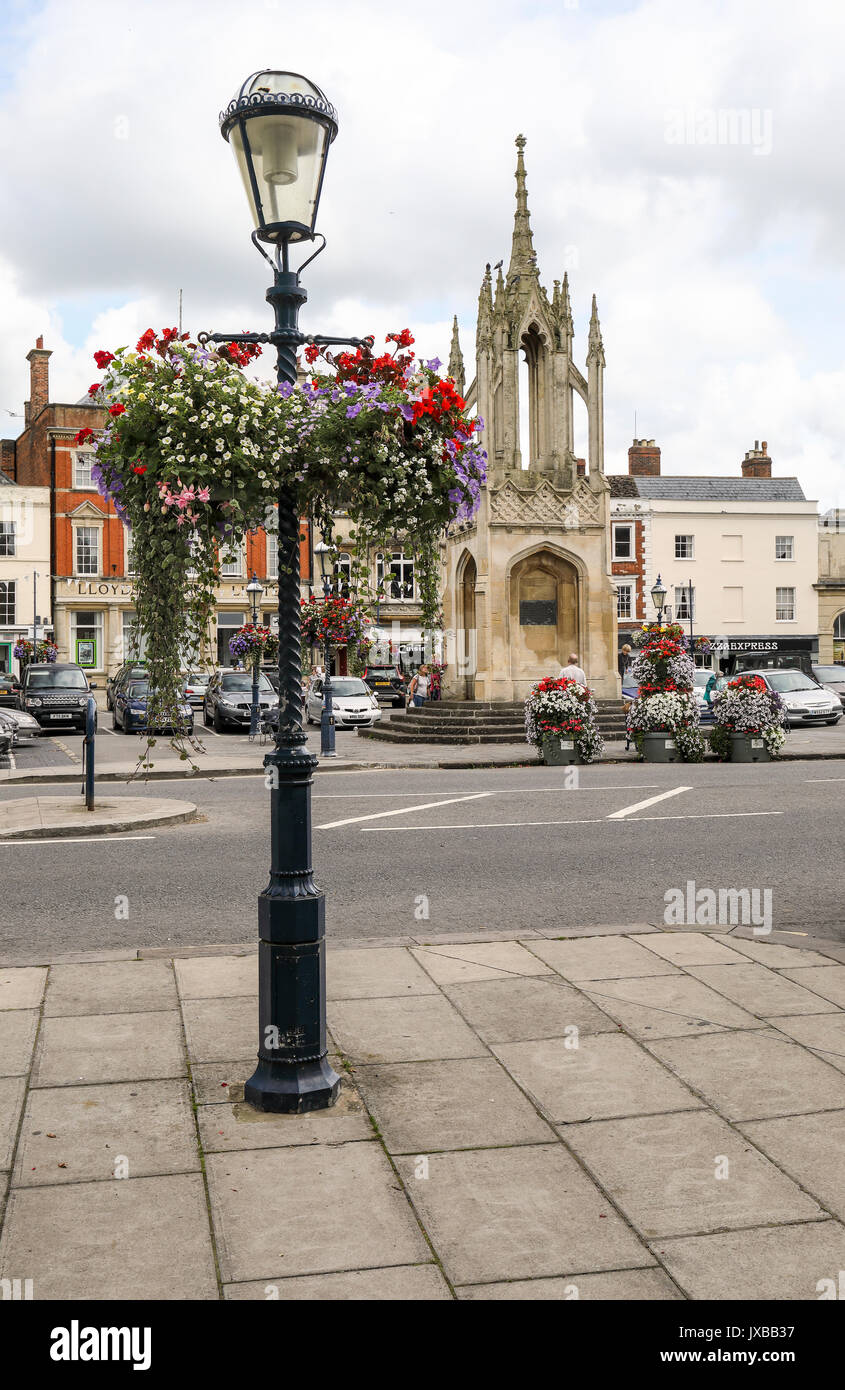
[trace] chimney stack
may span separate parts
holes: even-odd
[[[48,362],[52,350],[45,350],[43,344],[43,336],[38,336],[35,347],[26,355],[30,365],[30,399],[25,402],[25,425],[28,426],[48,403],[49,397],[49,377]]]
[[[747,452],[742,463],[742,476],[746,478],[772,478],[772,461],[767,452],[767,441],[763,440],[761,449],[759,441],[755,441],[755,447]]]
[[[586,476],[586,460],[583,458],[575,458],[576,468],[576,476],[580,478]]]
[[[659,477],[661,472],[661,451],[653,439],[634,439],[628,453],[628,461],[629,475]]]

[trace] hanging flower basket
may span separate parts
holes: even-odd
[[[272,662],[278,658],[279,647],[278,638],[268,626],[250,624],[243,625],[229,640],[229,650],[233,659],[247,663],[258,662]]]
[[[16,644],[13,650],[14,657],[25,664],[32,662],[42,662],[53,663],[57,660],[58,648],[50,639],[38,639],[35,654],[33,658],[33,643],[28,639],[21,639]]]
[[[571,763],[589,763],[601,756],[604,744],[598,726],[598,710],[590,688],[564,677],[558,679],[549,677],[536,684],[525,701],[526,740],[537,748],[543,761],[550,764]]]
[[[317,528],[330,537],[334,515],[342,510],[368,537],[401,534],[414,549],[429,608],[436,590],[439,538],[450,522],[474,513],[485,476],[485,456],[475,437],[483,422],[470,419],[452,381],[439,378],[437,361],[415,362],[408,330],[387,337],[392,350],[376,358],[368,346],[332,359],[307,382],[281,386],[253,381],[242,370],[262,349],[229,344],[214,352],[170,328],[157,335],[150,328],[135,345],[94,354],[104,378],[89,388],[90,398],[108,412],[107,428],[97,436],[89,427],[77,433],[77,444],[91,443],[96,452],[91,478],[132,529],[135,560],[136,628],[146,639],[151,695],[148,724],[165,726],[167,711],[178,704],[183,652],[206,655],[221,563],[267,515],[281,494],[298,516],[310,513]],[[313,346],[304,355],[312,367],[321,353]]]
[[[715,723],[711,737],[711,747],[721,760],[742,761],[766,761],[778,755],[784,744],[789,729],[783,699],[758,676],[741,676],[729,682],[727,686],[713,701]]]

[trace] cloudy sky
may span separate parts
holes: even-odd
[[[583,365],[591,293],[597,293],[606,351],[607,470],[622,473],[634,428],[662,445],[664,473],[735,473],[754,439],[767,439],[776,474],[795,475],[824,506],[845,505],[845,401],[843,181],[845,7],[837,0],[577,0],[432,0],[410,7],[374,0],[230,0],[0,0],[0,420],[3,435],[16,436],[29,383],[25,355],[39,333],[51,349],[51,398],[76,400],[96,377],[91,354],[175,321],[180,289],[190,330],[268,328],[265,264],[250,245],[247,203],[216,117],[246,75],[266,65],[303,72],[321,85],[340,112],[340,132],[329,159],[319,222],[329,248],[307,273],[306,331],[361,334],[411,326],[422,353],[448,356],[451,315],[457,312],[471,378],[477,290],[485,263],[509,254],[513,209],[514,136],[524,132],[534,241],[544,284],[571,273],[577,360]]]

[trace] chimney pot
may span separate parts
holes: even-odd
[[[661,468],[661,452],[654,440],[640,439],[634,441],[628,452],[628,467],[629,475],[636,476],[660,476]]]

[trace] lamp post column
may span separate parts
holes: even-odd
[[[325,672],[323,686],[323,701],[321,713],[321,757],[336,757],[335,734],[335,728],[333,710],[333,693],[331,677],[331,668],[332,652],[331,639],[327,634],[324,645],[324,652]],[[328,581],[324,581],[324,599],[328,599],[330,591]]]
[[[337,1098],[341,1080],[328,1062],[325,1005],[325,897],[314,883],[312,863],[311,788],[317,760],[308,750],[303,726],[299,562],[299,511],[294,490],[284,485],[278,495],[279,555],[278,594],[279,632],[279,724],[274,750],[264,758],[271,799],[271,880],[259,899],[259,1046],[257,1067],[244,1089],[245,1100],[264,1111],[301,1113],[330,1106]],[[295,273],[278,270],[267,298],[274,308],[276,324],[271,340],[277,350],[277,376],[279,384],[296,382],[296,348],[302,340],[298,327],[298,311],[306,296]]]

